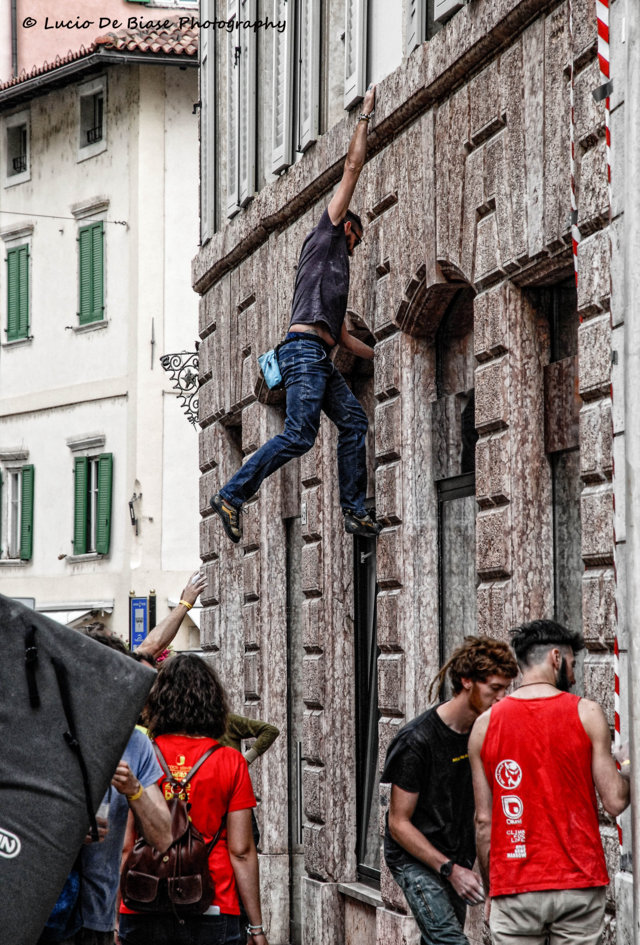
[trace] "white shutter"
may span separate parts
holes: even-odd
[[[299,49],[298,122],[298,150],[303,151],[318,138],[319,127],[320,19],[320,0],[300,0]]]
[[[199,34],[200,64],[200,236],[201,244],[210,239],[215,230],[215,192],[216,174],[215,133],[216,99],[215,88],[216,30],[200,29]],[[215,20],[215,0],[201,0],[201,21]]]
[[[349,108],[363,97],[365,92],[367,4],[365,0],[345,0],[345,70],[344,109]]]
[[[244,207],[255,193],[256,147],[257,43],[256,30],[249,28],[242,28],[238,31],[240,44],[239,77],[240,84],[239,97],[239,137],[238,144],[239,166],[239,204]],[[257,0],[239,0],[239,21],[254,23],[257,16]]]
[[[415,47],[422,44],[426,38],[426,0],[408,0],[407,21],[407,40],[406,53],[408,57]]]
[[[295,31],[295,25],[293,20],[294,4],[285,0],[273,0],[273,19],[276,23],[286,21],[286,29],[280,33],[273,31],[273,91],[272,100],[273,104],[272,123],[272,173],[277,173],[292,164],[292,141],[293,87],[294,67],[293,58]]]
[[[227,33],[227,217],[233,217],[238,210],[238,133],[240,74],[240,56],[239,52],[241,39],[239,34],[243,31],[235,29]],[[238,0],[227,0],[227,20],[237,21],[238,15]]]
[[[465,0],[434,0],[434,20],[438,22],[444,22],[464,5]]]

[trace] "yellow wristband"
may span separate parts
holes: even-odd
[[[126,795],[128,801],[131,802],[136,801],[141,798],[144,791],[144,787],[140,784],[139,788],[134,794],[130,795]]]
[[[188,611],[189,610],[192,609],[192,604],[183,599],[180,599],[179,604],[180,604],[186,607]]]

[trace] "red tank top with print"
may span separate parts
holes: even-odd
[[[521,699],[508,697],[493,706],[481,753],[485,773],[493,794],[490,858],[490,893],[492,897],[529,891],[582,888],[608,885],[608,878],[598,824],[597,805],[591,770],[592,747],[578,714],[578,697],[567,692],[548,698]]]

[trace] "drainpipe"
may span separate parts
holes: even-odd
[[[622,13],[626,21],[626,74],[624,110],[624,214],[623,218],[624,266],[625,367],[624,372],[625,404],[625,501],[627,572],[626,592],[629,651],[628,667],[629,719],[631,754],[631,794],[632,852],[634,873],[633,892],[633,930],[631,941],[640,942],[640,582],[637,577],[640,572],[640,399],[637,382],[640,371],[640,258],[640,160],[640,6],[636,0],[630,0]]]
[[[18,61],[17,38],[17,0],[11,0],[11,44],[12,66],[12,72],[13,76],[17,76],[18,72]]]

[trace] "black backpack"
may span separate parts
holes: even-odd
[[[156,754],[174,794],[173,798],[167,802],[171,812],[173,841],[165,853],[159,853],[142,838],[137,840],[124,865],[120,885],[122,900],[128,908],[138,912],[172,913],[177,917],[201,914],[212,904],[214,887],[209,868],[209,856],[224,828],[226,821],[225,815],[214,838],[208,844],[189,818],[190,804],[180,799],[179,795],[201,766],[221,745],[215,745],[205,752],[181,781],[173,777],[158,746],[154,744]]]

